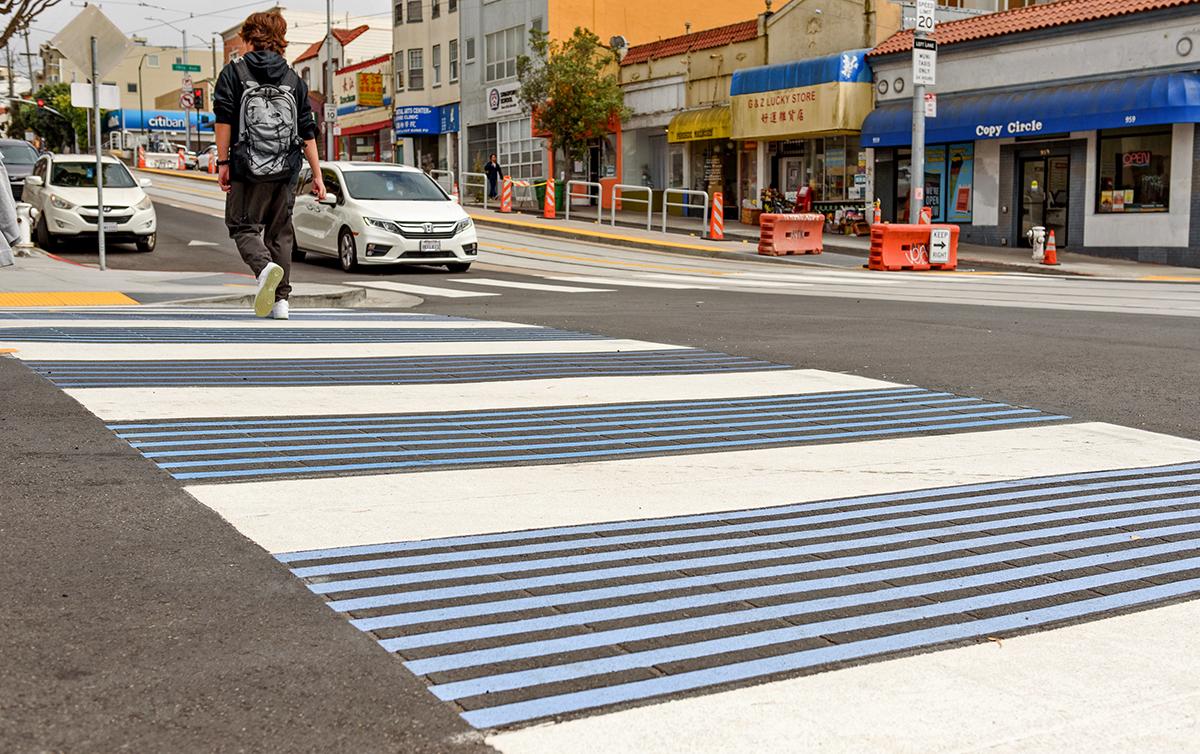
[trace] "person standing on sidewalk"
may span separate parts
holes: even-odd
[[[220,188],[227,193],[225,220],[232,239],[259,282],[254,307],[256,316],[287,320],[291,262],[295,244],[292,216],[294,197],[293,182],[305,158],[313,173],[313,191],[319,200],[326,196],[317,154],[317,127],[308,98],[308,88],[283,57],[287,25],[279,10],[252,13],[239,30],[246,54],[224,66],[213,93]]]
[[[504,172],[497,159],[497,155],[493,153],[484,167],[484,172],[486,177],[488,194],[489,198],[496,199],[499,195],[499,186],[504,177]]]

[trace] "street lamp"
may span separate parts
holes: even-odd
[[[183,63],[185,67],[188,63],[187,32],[186,31],[163,19],[149,16],[147,20],[156,21],[175,30],[180,32],[182,41],[182,55]],[[190,108],[184,108],[185,118],[185,131],[186,149],[191,152],[192,144],[191,135]]]
[[[142,74],[142,67],[147,56],[153,53],[148,49],[141,57],[138,66],[138,83],[139,105],[139,118],[141,122],[141,128],[143,136],[146,136],[147,130],[144,115],[144,106]],[[167,48],[159,47],[154,49],[154,52],[160,52]]]

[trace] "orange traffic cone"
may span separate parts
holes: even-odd
[[[461,203],[458,180],[454,180],[452,185],[452,189],[451,198],[455,203]]]
[[[1046,265],[1057,266],[1060,264],[1057,260],[1056,251],[1056,244],[1054,231],[1050,229],[1043,258],[1041,264]]]
[[[920,224],[924,224],[926,225],[931,224],[932,216],[932,212],[931,208],[927,206],[923,206],[920,210],[919,216]]]

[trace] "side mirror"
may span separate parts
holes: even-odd
[[[151,179],[147,178],[139,178],[139,186],[143,188],[151,187],[153,185]]]
[[[321,204],[329,206],[336,206],[340,203],[339,196],[336,194],[331,192],[327,192],[325,197],[317,201]]]
[[[25,186],[44,186],[44,181],[42,177],[30,175],[25,178]]]

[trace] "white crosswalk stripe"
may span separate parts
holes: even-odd
[[[485,278],[472,277],[461,279],[464,283],[494,287],[565,293],[611,292],[610,289],[594,288],[574,286],[565,286],[516,281],[501,280]]]
[[[392,281],[348,281],[347,284],[361,287],[416,295],[449,298],[474,298],[501,295],[496,293],[481,291],[475,291],[414,284],[397,283]]]
[[[1096,694],[1170,712],[1179,706],[1151,676],[1162,662],[1197,670],[1185,643],[1200,610],[1197,600],[1137,615],[1107,616],[1200,594],[1200,442],[854,375],[759,362],[667,344],[609,338],[512,323],[407,315],[319,312],[287,324],[254,320],[234,310],[107,308],[96,313],[0,310],[0,345],[61,387],[202,502],[277,558],[332,608],[380,642],[379,662],[402,662],[431,688],[504,753],[733,751],[860,750],[900,742],[909,750],[936,750],[915,720],[962,720],[946,741],[1003,746],[1019,725],[1045,725],[1048,715],[1034,680],[1081,663]],[[572,294],[608,290],[583,286],[792,288],[810,285],[803,276],[714,278],[643,271],[627,278],[546,275],[576,286],[475,278],[461,284]],[[488,296],[492,293],[368,280],[357,284],[432,296]],[[1150,661],[1117,663],[1131,630],[1158,643]],[[999,729],[974,712],[998,703],[1006,712]]]

